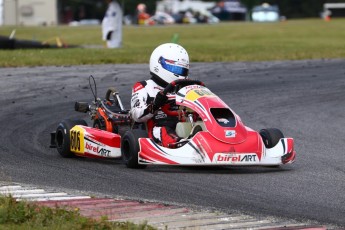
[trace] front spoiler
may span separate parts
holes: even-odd
[[[190,142],[179,148],[175,149],[166,148],[158,145],[155,142],[148,138],[140,138],[140,149],[138,160],[139,164],[173,165],[198,166],[208,166],[212,165],[227,166],[232,165],[253,166],[257,165],[268,166],[273,166],[291,163],[293,163],[296,155],[294,148],[294,142],[292,138],[283,138],[272,148],[266,148],[262,143],[259,151],[253,152],[244,152],[246,151],[238,152],[207,152],[200,143],[196,143],[193,139]],[[144,149],[147,151],[142,151]]]

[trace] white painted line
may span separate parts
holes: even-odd
[[[0,189],[0,191],[6,190],[4,191],[9,190],[10,190],[22,188],[21,186],[1,186]]]
[[[42,198],[46,197],[50,197],[65,196],[68,194],[66,193],[42,193],[38,194],[33,194],[19,195],[15,195],[12,197],[17,198],[37,198],[42,197]]]
[[[74,196],[72,197],[56,197],[46,198],[47,200],[54,201],[58,201],[62,200],[60,201],[66,200],[81,199],[91,199],[91,197],[87,196]]]
[[[43,193],[46,191],[42,189],[32,189],[30,190],[20,190],[4,191],[0,191],[0,194],[8,195],[12,194],[15,195],[29,193],[27,194],[36,193]]]
[[[15,200],[22,201],[20,200],[33,201],[38,201],[36,202],[45,201],[59,201],[79,199],[91,199],[91,197],[89,196],[63,196],[59,197],[55,197],[39,198],[30,198],[22,199],[20,198]]]

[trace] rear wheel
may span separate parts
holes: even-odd
[[[144,130],[138,129],[134,129],[126,132],[123,136],[121,140],[121,149],[122,157],[125,163],[128,168],[146,168],[146,165],[142,165],[138,164],[138,154],[140,149],[139,144],[139,138],[147,138],[148,136],[146,131]]]
[[[57,148],[58,151],[61,156],[66,158],[73,157],[74,153],[70,151],[70,130],[76,125],[80,125],[87,126],[87,124],[84,120],[80,119],[74,120],[66,119],[59,123],[58,128],[57,126],[55,137],[55,141]]]
[[[267,148],[271,148],[275,146],[279,141],[282,138],[284,138],[284,136],[282,132],[279,129],[275,128],[270,128],[266,129],[263,129],[259,132],[266,147]]]
[[[117,130],[117,132],[115,132],[121,136],[123,136],[126,132],[130,130],[130,126],[128,125],[113,125],[118,127],[112,129]]]

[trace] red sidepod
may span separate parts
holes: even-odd
[[[94,158],[114,158],[121,157],[121,136],[117,134],[109,132],[94,128],[83,126],[79,126],[85,130],[83,137],[83,148],[82,153],[76,153],[77,155]]]

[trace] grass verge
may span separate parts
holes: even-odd
[[[126,230],[130,229],[153,230],[154,228],[144,223],[140,225],[137,225],[130,222],[108,222],[105,216],[102,220],[96,220],[84,217],[79,214],[78,210],[68,210],[60,208],[49,208],[28,202],[18,201],[11,197],[0,196],[0,229],[7,230],[21,229],[29,230],[52,229],[65,230],[76,229],[113,230]]]
[[[21,66],[66,65],[133,63],[148,63],[149,57],[154,48],[159,44],[171,41],[172,37],[177,33],[179,38],[178,42],[188,50],[192,62],[270,61],[275,60],[290,60],[336,58],[345,58],[345,19],[334,19],[328,22],[318,19],[310,19],[306,20],[289,20],[284,22],[270,23],[236,22],[211,25],[182,25],[143,27],[131,26],[125,26],[123,32],[123,45],[122,49],[87,48],[20,50],[0,50],[0,67]],[[16,39],[31,39],[43,41],[56,37],[63,38],[68,44],[82,46],[92,46],[101,47],[105,45],[101,40],[101,26],[83,26],[77,27],[58,26],[54,27],[0,27],[0,35],[9,35],[13,29],[16,29]]]

